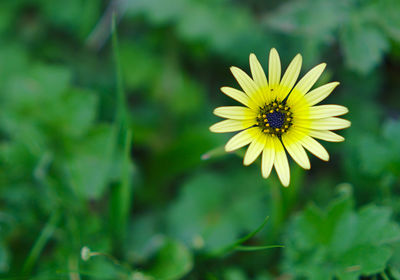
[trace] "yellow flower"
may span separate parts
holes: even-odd
[[[325,148],[313,138],[334,142],[342,142],[344,138],[330,130],[343,129],[349,127],[351,123],[347,120],[336,117],[348,113],[347,107],[336,105],[315,105],[328,96],[339,83],[332,82],[309,91],[325,69],[326,63],[319,64],[313,68],[296,84],[302,66],[302,58],[300,54],[296,55],[281,79],[281,65],[279,56],[276,49],[271,49],[269,57],[269,82],[262,68],[254,53],[250,55],[251,78],[243,71],[236,67],[231,67],[231,71],[241,87],[243,91],[228,87],[222,87],[220,91],[246,106],[228,106],[216,108],[213,114],[227,119],[210,126],[210,131],[218,133],[241,131],[226,142],[225,151],[230,152],[250,144],[244,156],[244,165],[251,165],[261,153],[261,161],[262,177],[268,178],[274,165],[281,183],[287,187],[290,182],[290,173],[285,148],[291,157],[304,169],[310,169],[310,162],[305,149],[321,159],[327,161],[329,160],[329,155]]]

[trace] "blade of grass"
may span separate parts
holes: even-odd
[[[240,251],[256,251],[268,249],[275,248],[284,248],[284,246],[282,245],[268,245],[266,246],[239,246],[235,247],[235,250]]]
[[[267,216],[264,220],[262,224],[252,232],[250,233],[233,244],[234,248],[235,247],[240,244],[248,240],[254,236],[263,229],[267,222],[268,222],[269,218],[269,216]]]
[[[115,65],[116,77],[116,85],[117,99],[115,121],[115,125],[118,131],[118,142],[115,152],[115,158],[120,161],[122,154],[121,177],[117,185],[112,188],[110,204],[110,220],[111,230],[113,234],[114,250],[116,255],[118,255],[118,250],[121,246],[125,237],[125,234],[127,222],[132,203],[131,169],[130,148],[131,147],[132,135],[128,128],[127,112],[126,97],[123,82],[121,62],[116,24],[116,16],[115,11],[112,16],[111,30],[112,34],[112,47]]]
[[[131,172],[130,152],[131,140],[131,133],[128,131],[126,135],[123,153],[121,176],[120,181],[117,186],[112,187],[110,212],[112,229],[114,233],[114,239],[116,246],[120,246],[125,236],[125,231],[130,210],[131,209],[132,199]]]
[[[244,237],[239,239],[233,243],[231,244],[211,252],[206,255],[207,258],[217,257],[228,254],[229,253],[235,250],[239,246],[254,236],[263,229],[267,222],[269,218],[268,215],[264,220],[262,224],[259,226],[253,231]]]
[[[116,76],[116,81],[117,101],[117,105],[116,122],[120,124],[122,129],[127,129],[126,103],[125,92],[123,84],[122,70],[119,49],[118,37],[116,27],[116,16],[115,11],[112,16],[111,31],[112,29],[112,47],[115,66]]]
[[[60,218],[60,214],[58,211],[54,211],[50,217],[49,220],[45,226],[37,239],[28,256],[24,264],[22,271],[24,275],[29,275],[31,272],[34,265],[38,259],[42,251],[46,244],[53,234],[55,228]]]

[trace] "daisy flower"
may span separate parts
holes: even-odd
[[[325,68],[325,63],[315,66],[296,83],[301,69],[302,59],[300,54],[296,55],[289,65],[282,78],[281,75],[281,63],[277,51],[273,48],[270,52],[269,59],[268,80],[259,62],[254,54],[250,55],[251,78],[243,71],[236,67],[231,67],[231,71],[241,87],[243,91],[228,87],[222,87],[221,91],[228,96],[243,104],[245,106],[229,106],[219,107],[214,110],[214,114],[227,119],[210,126],[212,132],[220,133],[240,131],[227,142],[224,150],[231,152],[244,146],[249,145],[244,157],[244,165],[251,165],[261,154],[261,169],[263,178],[269,178],[273,165],[281,182],[286,187],[290,182],[290,173],[286,151],[298,165],[305,169],[310,169],[310,162],[305,149],[325,161],[329,161],[329,155],[325,148],[318,142],[314,138],[332,142],[342,142],[344,138],[330,130],[343,129],[349,127],[351,123],[347,120],[336,117],[348,113],[347,107],[336,105],[316,105],[330,94],[340,83],[332,82],[311,90],[313,86]]]

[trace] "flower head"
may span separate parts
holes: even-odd
[[[320,64],[311,69],[305,76],[296,83],[301,70],[302,58],[300,54],[296,55],[289,65],[282,78],[281,75],[281,65],[279,55],[275,49],[271,49],[269,59],[268,80],[259,62],[254,54],[250,54],[250,66],[252,78],[239,68],[231,66],[231,70],[243,91],[228,87],[222,87],[221,91],[230,97],[243,104],[245,106],[231,106],[219,107],[214,110],[214,114],[227,119],[219,122],[209,127],[212,132],[220,133],[240,131],[227,142],[225,150],[229,152],[250,144],[244,156],[244,165],[251,165],[262,153],[261,160],[262,177],[268,178],[274,165],[281,183],[287,187],[290,182],[290,173],[286,150],[298,165],[306,169],[310,169],[310,162],[305,149],[321,159],[327,161],[329,160],[329,155],[325,148],[318,142],[314,138],[332,142],[342,142],[344,138],[330,130],[344,129],[350,126],[350,121],[336,117],[348,113],[347,107],[336,105],[315,105],[328,96],[339,83],[334,81],[309,91],[325,69],[326,63]]]

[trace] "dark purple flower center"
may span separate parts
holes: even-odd
[[[268,113],[266,116],[267,121],[268,119],[268,123],[269,123],[271,128],[282,128],[283,125],[285,120],[285,115],[282,113],[278,111],[274,111],[273,113]]]
[[[265,105],[261,107],[259,113],[257,117],[257,125],[263,133],[268,134],[272,136],[280,136],[287,131],[291,126],[293,117],[289,106],[282,102],[276,100],[271,103]]]

